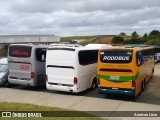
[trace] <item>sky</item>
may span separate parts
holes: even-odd
[[[82,35],[80,36],[91,35],[117,35],[122,32],[125,32],[128,36],[135,31],[142,36],[146,33],[150,33],[153,30],[160,30],[160,0],[0,0],[0,35],[51,35],[53,34],[59,36],[77,36]]]

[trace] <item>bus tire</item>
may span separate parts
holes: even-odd
[[[141,90],[143,93],[145,86],[144,79],[141,84]]]
[[[154,67],[152,70],[152,74],[154,74]]]
[[[152,72],[151,78],[152,78],[154,73],[154,69],[153,67]]]
[[[95,77],[92,82],[91,89],[95,89],[98,85],[97,83],[97,79]]]

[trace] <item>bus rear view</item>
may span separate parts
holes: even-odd
[[[46,63],[46,85],[47,89],[51,90],[66,91],[73,92],[77,91],[76,86],[74,82],[75,64],[74,65],[75,53],[75,49],[71,48],[62,48],[64,47],[56,48],[58,47],[54,48],[48,48],[47,52]]]
[[[41,47],[37,45],[19,44],[15,44],[17,45],[11,45],[9,46],[8,57],[8,62],[9,70],[8,81],[13,84],[23,85],[30,86],[34,86],[45,85],[45,61],[46,51],[47,47],[43,46],[43,48],[41,45]]]
[[[98,90],[100,94],[109,94],[107,95],[114,94],[127,94],[133,96],[134,96],[135,92],[134,73],[135,75],[132,65],[134,60],[132,56],[133,56],[133,50],[129,49],[107,49],[105,50],[101,50],[99,51],[98,70],[98,75],[99,81]]]
[[[96,78],[97,72],[97,68],[98,50],[100,49],[94,48],[90,48],[79,46],[62,46],[60,47],[49,47],[47,51],[46,64],[46,81],[47,79],[46,83],[47,89],[52,90],[69,92],[78,93],[86,90],[90,88],[92,88],[93,89],[97,87],[97,76]]]

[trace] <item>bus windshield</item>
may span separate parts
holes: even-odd
[[[132,57],[133,51],[131,50],[101,50],[100,53],[100,61],[103,63],[130,63],[132,61]]]
[[[32,46],[19,46],[13,45],[15,46],[10,46],[9,49],[9,56],[14,57],[30,57],[31,56]]]

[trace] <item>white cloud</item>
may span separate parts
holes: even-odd
[[[0,0],[0,12],[1,10],[0,19],[0,34],[45,34],[68,35],[87,35],[110,34],[118,34],[121,32],[126,32],[128,35],[135,31],[142,35],[146,32],[150,32],[151,30],[156,29],[160,30],[159,26],[160,26],[160,0],[141,0],[137,1],[133,0],[77,0],[19,0]]]

